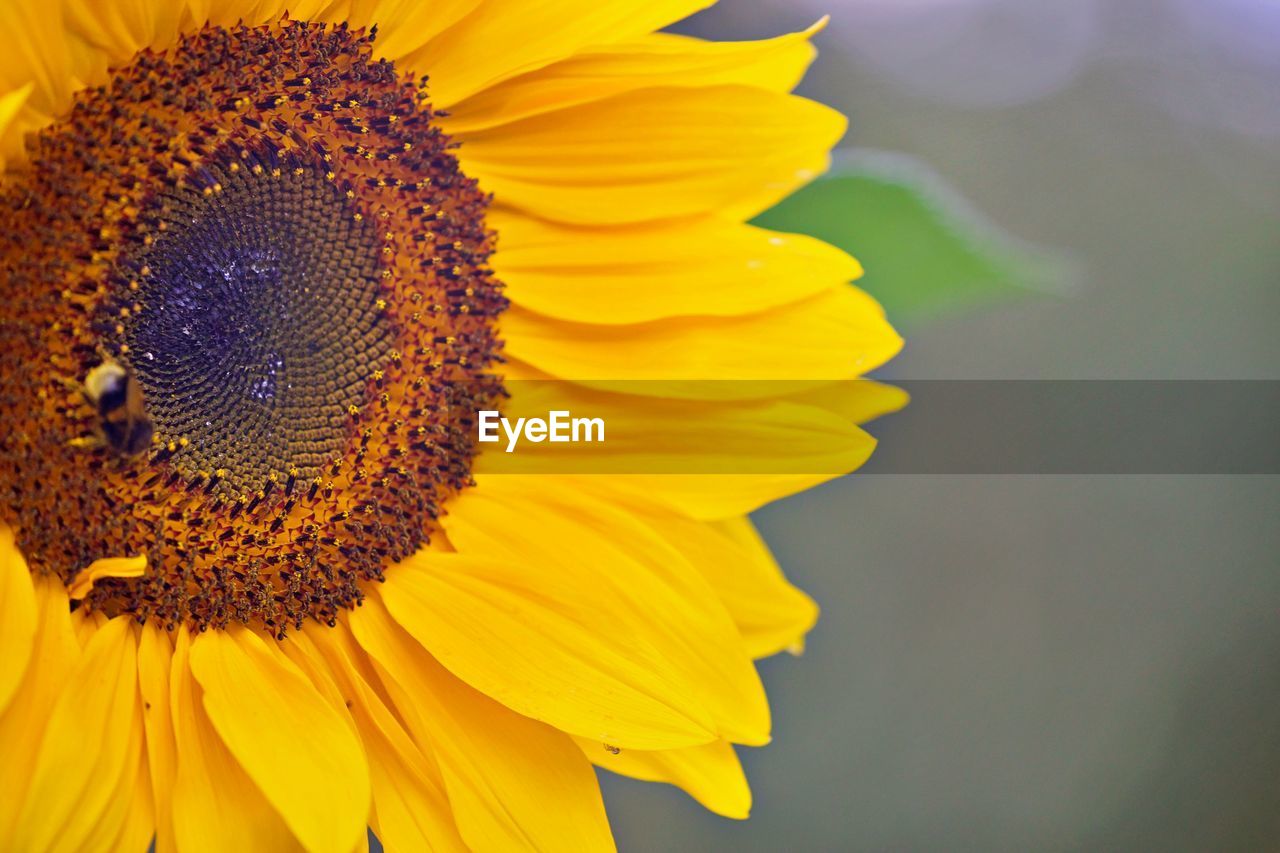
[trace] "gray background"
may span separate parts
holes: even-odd
[[[774,744],[742,754],[756,796],[752,820],[741,824],[711,816],[675,789],[606,777],[607,803],[623,850],[1060,849],[1271,849],[1280,839],[1280,477],[943,477],[879,475],[847,478],[763,510],[756,518],[794,580],[817,598],[825,610],[804,657],[768,659],[761,666],[776,716]],[[1280,144],[1280,78],[1257,43],[1273,35],[1248,20],[1249,0],[1198,3],[1200,18],[1176,15],[1197,3],[1095,3],[1074,68],[1031,96],[1002,93],[999,83],[1044,73],[1038,62],[1077,29],[1053,19],[1068,7],[1052,2],[987,3],[937,69],[928,46],[895,77],[876,57],[910,54],[911,26],[881,37],[874,2],[836,0],[826,9],[781,1],[728,0],[683,28],[713,38],[753,38],[801,28],[825,10],[837,15],[803,90],[849,113],[852,144],[906,152],[925,160],[983,211],[1021,238],[1065,249],[1080,263],[1082,278],[1072,293],[1030,298],[913,328],[888,378],[1280,378]],[[1230,24],[1243,41],[1203,45]],[[956,67],[995,73],[969,87]],[[887,446],[895,441],[894,420],[873,429]]]

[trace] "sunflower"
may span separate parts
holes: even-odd
[[[896,392],[866,383],[800,390],[774,380],[849,380],[886,361],[901,344],[873,301],[846,283],[860,272],[851,257],[814,240],[744,224],[820,171],[845,125],[838,113],[789,93],[812,57],[811,30],[755,43],[713,43],[656,31],[706,6],[705,0],[295,0],[2,1],[0,70],[0,392],[6,423],[0,441],[0,845],[13,850],[204,850],[356,850],[370,827],[389,850],[612,847],[594,767],[679,786],[715,813],[745,818],[751,799],[734,747],[768,742],[771,717],[752,659],[798,647],[817,616],[813,602],[786,581],[745,515],[761,505],[858,466],[873,446],[857,423],[902,404]],[[670,401],[727,412],[732,445],[787,457],[778,417],[822,437],[830,466],[734,475],[675,474],[688,456],[606,476],[487,471],[471,418],[477,409],[520,405],[525,380],[571,380],[621,418],[663,432]]]

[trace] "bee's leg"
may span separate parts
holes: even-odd
[[[96,449],[106,445],[101,436],[94,434],[75,438],[68,440],[68,444],[72,447],[80,449]]]

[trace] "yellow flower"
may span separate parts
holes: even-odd
[[[0,458],[0,847],[20,849],[222,850],[354,850],[370,825],[389,850],[612,847],[593,767],[679,786],[719,815],[746,817],[751,799],[733,746],[766,744],[771,720],[752,659],[797,647],[817,616],[813,602],[785,581],[745,514],[862,462],[873,442],[853,425],[901,404],[897,393],[879,388],[838,400],[808,390],[763,403],[742,388],[685,386],[683,406],[727,406],[739,445],[776,439],[759,412],[816,412],[840,470],[729,476],[636,472],[589,476],[484,473],[467,412],[529,398],[522,380],[846,380],[885,362],[901,344],[874,302],[846,283],[860,271],[847,255],[804,236],[776,234],[742,224],[821,171],[845,121],[825,107],[788,94],[812,57],[808,32],[758,42],[715,44],[655,31],[698,10],[706,0],[226,0],[138,0],[126,3],[3,0],[0,66],[1,395],[6,419]],[[600,391],[618,419],[642,426],[664,408],[640,383],[624,395]]]

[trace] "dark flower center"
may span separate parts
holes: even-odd
[[[370,54],[372,37],[340,28],[286,21],[269,27],[204,28],[164,54],[142,52],[105,87],[81,92],[70,114],[29,142],[30,163],[0,188],[0,336],[0,399],[13,427],[0,437],[0,517],[14,527],[32,570],[72,580],[96,558],[147,555],[144,577],[100,579],[84,600],[85,607],[202,628],[236,621],[261,625],[278,634],[310,617],[332,623],[339,609],[359,603],[361,584],[425,545],[447,500],[468,484],[475,447],[470,413],[494,406],[503,389],[493,370],[502,349],[493,322],[506,304],[487,264],[493,236],[485,227],[486,197],[460,171],[449,140],[434,125],[420,85]],[[114,371],[111,395],[88,399],[78,388],[104,362]]]
[[[151,216],[166,229],[151,244],[126,253],[121,264],[138,289],[121,293],[126,304],[106,306],[106,338],[129,354],[159,435],[185,438],[184,464],[198,470],[225,470],[228,486],[255,491],[294,466],[307,479],[320,475],[331,459],[340,458],[348,439],[351,407],[363,405],[370,376],[386,367],[395,340],[380,308],[382,243],[371,220],[354,220],[356,209],[325,176],[325,165],[303,157],[297,165],[276,175],[216,162],[205,168],[216,189],[210,196],[189,185],[157,196]]]

